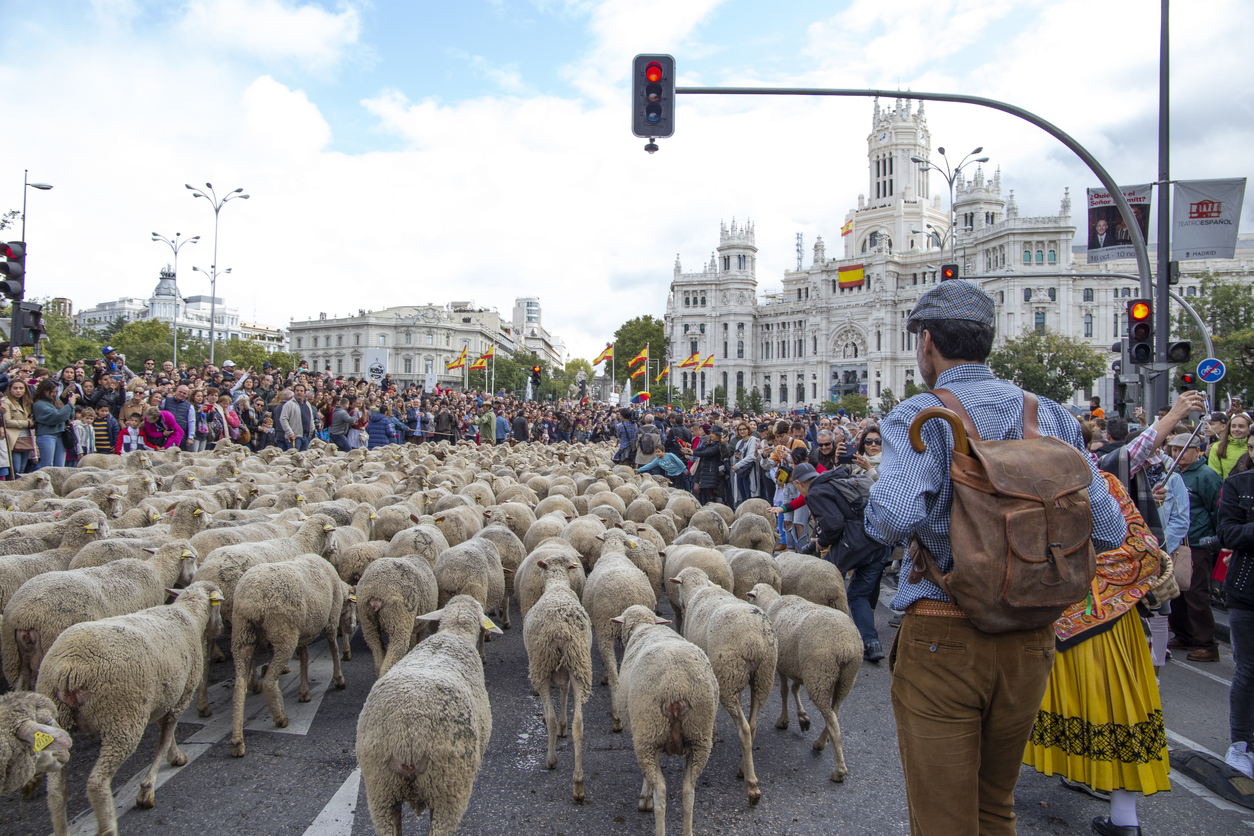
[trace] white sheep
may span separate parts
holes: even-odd
[[[788,551],[776,556],[781,578],[781,592],[785,595],[796,595],[814,603],[830,607],[849,615],[846,589],[843,577],[835,565],[823,559]]]
[[[167,598],[166,588],[189,585],[196,570],[196,555],[184,543],[164,545],[145,560],[131,559],[118,560],[101,567],[44,573],[23,584],[4,607],[0,650],[5,678],[15,690],[33,690],[42,660],[61,633],[74,624],[127,614],[163,604]]]
[[[678,576],[682,570],[691,566],[701,569],[712,582],[725,589],[730,590],[734,589],[734,577],[729,564],[722,553],[712,548],[695,545],[671,545],[661,554],[664,559],[664,577],[668,579]],[[666,587],[667,595],[675,616],[676,627],[682,634],[685,615],[683,600],[677,585],[667,582]]]
[[[355,630],[355,607],[347,586],[328,562],[317,555],[307,555],[290,560],[257,565],[246,571],[237,584],[232,617],[232,651],[236,673],[233,701],[232,757],[244,757],[243,723],[246,689],[255,682],[255,654],[260,645],[267,643],[273,648],[273,657],[264,674],[261,687],[276,727],[286,728],[288,720],[278,682],[280,672],[295,652],[300,659],[300,683],[299,702],[310,702],[311,696],[308,681],[308,644],[320,636],[325,636],[331,648],[334,685],[342,689],[346,684],[341,669],[336,630],[341,630],[348,639]]]
[[[622,724],[613,698],[618,685],[618,675],[615,645],[621,634],[620,625],[612,620],[629,607],[635,605],[645,606],[652,610],[656,610],[658,599],[649,577],[624,553],[629,543],[616,539],[605,542],[596,566],[586,579],[581,603],[590,618],[605,672],[601,683],[608,682],[611,699],[613,732],[622,731]]]
[[[532,688],[540,694],[544,707],[544,718],[548,734],[547,769],[554,769],[557,765],[556,742],[559,736],[565,737],[568,694],[574,703],[571,731],[574,752],[573,797],[576,802],[584,801],[584,777],[582,765],[582,746],[583,730],[582,707],[591,693],[592,681],[591,653],[592,635],[591,619],[571,587],[568,572],[575,560],[568,555],[558,554],[537,562],[544,575],[544,592],[524,620],[523,631]],[[561,695],[561,717],[556,716],[552,702],[551,687],[555,683]]]
[[[417,643],[426,624],[414,621],[418,615],[437,610],[439,590],[435,575],[429,563],[419,555],[407,557],[382,557],[370,563],[363,572],[356,586],[356,595],[363,636],[373,655],[376,677],[382,677]],[[385,654],[382,643],[382,635],[387,635],[389,643]]]
[[[0,695],[0,795],[8,795],[30,782],[39,774],[60,770],[68,761],[72,742],[70,736],[57,725],[55,704],[45,696],[28,692]]]
[[[738,599],[730,591],[714,585],[701,569],[689,566],[670,581],[679,587],[686,613],[683,635],[707,653],[719,684],[720,702],[736,725],[742,748],[742,758],[737,777],[744,777],[748,801],[753,806],[759,802],[761,794],[753,763],[753,741],[756,734],[757,715],[769,696],[774,683],[778,653],[774,631],[766,614],[761,608]],[[741,693],[746,687],[750,689],[750,711],[746,719],[741,703]]]
[[[511,626],[509,600],[513,594],[515,575],[526,554],[522,542],[514,531],[502,524],[490,524],[477,533],[472,539],[489,539],[496,545],[505,575],[505,586],[504,597],[501,611],[502,627],[509,630]]]
[[[660,602],[664,594],[663,575],[663,560],[654,543],[647,539],[635,537],[616,527],[599,536],[603,543],[602,549],[611,548],[611,544],[617,544],[635,566],[645,573],[654,590],[656,599]]]
[[[560,538],[555,537],[541,544],[531,551],[519,567],[514,579],[521,617],[524,622],[530,609],[543,593],[544,585],[543,572],[537,565],[538,561],[554,554],[567,554],[575,559],[575,564],[570,567],[571,588],[581,597],[586,580],[586,575],[578,554],[570,544]]]
[[[162,730],[152,763],[140,784],[136,804],[142,807],[155,806],[155,779],[163,756],[174,766],[185,765],[187,758],[179,751],[174,735],[178,717],[190,703],[202,674],[205,642],[221,633],[220,592],[210,583],[194,583],[183,591],[168,590],[178,597],[172,606],[159,606],[128,615],[74,625],[61,634],[43,661],[35,690],[57,703],[59,724],[68,731],[77,730],[101,737],[100,753],[87,781],[87,793],[95,812],[98,834],[117,834],[117,818],[110,784],[118,768],[134,753],[147,726],[156,721]],[[49,780],[48,801],[56,836],[67,836],[66,775],[63,769]]]
[[[368,806],[376,833],[400,836],[403,806],[407,801],[419,815],[425,807],[431,808],[430,836],[453,836],[465,812],[492,732],[492,717],[483,668],[475,650],[483,631],[500,632],[484,615],[479,603],[469,596],[454,596],[442,610],[425,613],[421,619],[439,622],[440,631],[420,643],[374,683],[358,718],[356,752],[366,790]]]
[[[643,606],[632,606],[618,618],[625,646],[615,704],[633,741],[633,745],[644,779],[638,801],[639,812],[654,811],[656,836],[665,836],[666,785],[660,762],[662,754],[686,757],[682,784],[683,836],[691,836],[696,781],[703,771],[714,742],[715,717],[719,699],[719,685],[705,652],[663,625],[670,623]]]
[[[442,552],[437,559],[433,570],[438,583],[440,607],[457,594],[468,594],[477,599],[488,613],[500,611],[504,601],[505,585],[504,579],[505,575],[495,543],[486,539],[469,539]]]
[[[66,570],[77,551],[87,544],[107,535],[108,527],[104,514],[99,511],[83,510],[71,516],[72,525],[68,527],[58,548],[29,555],[12,554],[0,556],[0,610],[4,607],[12,596],[28,580],[45,572]]]
[[[779,591],[782,583],[779,567],[770,552],[731,546],[722,546],[717,549],[726,556],[734,578],[734,593],[737,598],[748,600],[748,592],[758,583],[765,583]]]
[[[829,780],[842,783],[848,772],[843,756],[842,740],[838,719],[839,708],[854,686],[862,661],[862,641],[856,626],[847,614],[793,595],[781,595],[767,584],[759,584],[750,592],[753,600],[765,609],[776,631],[779,653],[777,669],[779,675],[782,713],[775,727],[779,729],[788,728],[788,679],[792,680],[791,693],[796,705],[799,725],[803,731],[808,731],[810,723],[799,698],[799,685],[804,684],[809,698],[819,710],[825,721],[824,730],[812,745],[815,751],[822,751],[829,738],[832,742],[835,764]]]

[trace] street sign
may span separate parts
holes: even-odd
[[[1205,383],[1210,384],[1215,384],[1221,381],[1224,377],[1226,373],[1226,368],[1223,362],[1215,358],[1208,358],[1199,363],[1197,370],[1198,377]]]

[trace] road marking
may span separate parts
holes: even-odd
[[[1228,801],[1202,785],[1173,768],[1170,772],[1171,781],[1178,783],[1196,795],[1220,809],[1238,813],[1244,815],[1249,813],[1248,809]],[[1223,757],[1203,746],[1167,728],[1166,733],[1167,738],[1184,748],[1203,753],[1222,761]],[[1254,828],[1254,821],[1243,820],[1247,826]]]
[[[350,836],[353,828],[361,781],[361,771],[359,767],[352,771],[345,781],[309,827],[304,832],[303,836]]]
[[[299,661],[293,656],[290,673],[280,677],[279,684],[289,716],[289,726],[284,729],[274,728],[263,694],[249,694],[244,707],[245,728],[249,730],[302,735],[307,733],[330,682],[333,669],[329,645],[320,639],[318,645],[310,647],[309,677],[312,700],[308,703],[297,703],[296,698],[299,691]],[[197,715],[194,701],[179,718],[179,723],[198,724],[203,727],[180,744],[180,749],[187,758],[185,767],[173,767],[163,761],[154,784],[156,790],[216,744],[229,736],[232,730],[232,706],[234,678],[212,685],[208,692],[213,715],[208,720]],[[119,818],[134,809],[140,783],[147,770],[147,766],[114,792],[115,809]],[[70,822],[70,836],[92,836],[96,831],[95,813],[90,807]],[[328,836],[337,831],[325,831]]]
[[[1182,748],[1191,749],[1203,753],[1221,760],[1225,759],[1216,753],[1201,745],[1168,729],[1166,731],[1167,738],[1179,744]]]
[[[1221,677],[1176,660],[1172,659],[1170,663],[1212,680],[1229,688],[1232,686],[1232,682]]]

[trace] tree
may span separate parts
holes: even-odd
[[[851,393],[842,396],[838,402],[839,408],[843,408],[847,416],[851,417],[863,417],[869,414],[869,401],[866,396],[856,393]]]
[[[167,324],[158,320],[142,320],[128,323],[115,334],[110,343],[118,353],[125,356],[127,366],[133,371],[141,369],[144,359],[151,357],[159,367],[164,361],[172,359],[173,353],[172,332]]]
[[[738,393],[738,403],[742,404],[744,409],[756,414],[761,414],[764,409],[764,403],[758,387],[754,386],[749,392],[748,396],[742,399]]]
[[[1227,367],[1225,378],[1217,387],[1217,394],[1224,393],[1247,395],[1254,390],[1254,332],[1250,328],[1254,318],[1254,288],[1247,283],[1225,280],[1208,271],[1202,275],[1199,295],[1189,301],[1210,330],[1215,354]],[[1179,367],[1177,371],[1196,374],[1196,366],[1204,357],[1202,336],[1186,311],[1180,310],[1174,327],[1178,337],[1191,341],[1193,349],[1193,358],[1190,363]]]
[[[988,363],[994,374],[1003,379],[1012,381],[1023,389],[1064,404],[1070,401],[1076,390],[1089,388],[1106,370],[1106,357],[1078,339],[1045,328],[1042,332],[1027,330],[991,353]]]
[[[727,397],[725,391],[721,385],[716,385],[712,392],[712,403],[718,405],[727,406]]]
[[[109,344],[126,325],[127,321],[123,316],[119,315],[96,332],[99,339],[105,344]]]
[[[101,356],[99,352],[101,344],[88,333],[80,333],[67,318],[45,306],[42,320],[45,328],[45,338],[43,342],[43,350],[46,356],[47,367],[51,369],[60,369],[79,360],[93,361]]]
[[[21,216],[21,211],[16,209],[0,214],[0,231],[14,226],[16,219]]]
[[[921,387],[916,384],[913,380],[908,380],[905,386],[903,394],[903,399],[908,399],[922,392],[928,391],[931,388],[925,384]]]
[[[631,360],[648,344],[650,348],[650,359],[667,362],[664,320],[652,318],[651,314],[629,320],[621,325],[614,334],[615,372],[615,379],[620,385],[626,381],[630,373],[629,365]]]
[[[880,410],[886,413],[896,406],[898,402],[890,388],[883,388],[879,397]]]

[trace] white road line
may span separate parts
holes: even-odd
[[[291,680],[282,690],[284,697],[284,707],[290,722],[286,728],[276,728],[267,708],[257,713],[244,727],[249,730],[298,735],[307,734],[330,683],[333,673],[333,660],[328,650],[329,646],[323,643],[321,652],[316,655],[311,650],[308,671],[311,701],[307,703],[301,703],[296,700],[299,690],[299,660],[294,657],[291,661]],[[260,699],[264,708],[264,695],[255,695]]]
[[[187,763],[182,767],[173,767],[163,761],[154,785],[157,790],[172,777],[188,766],[212,747],[206,744],[180,744],[180,750],[187,758]],[[147,770],[147,766],[114,793],[114,799],[116,814],[120,818],[126,813],[134,809],[140,783]],[[89,807],[69,823],[69,836],[92,836],[97,833],[97,825],[93,808]]]
[[[350,836],[354,824],[361,779],[361,769],[355,768],[309,827],[304,832],[303,836]]]
[[[1176,660],[1172,659],[1170,663],[1212,680],[1227,687],[1231,688],[1232,682],[1221,677]]]
[[[1222,760],[1223,757],[1201,745],[1168,729],[1167,728],[1166,733],[1167,738],[1185,748],[1194,750]]]

